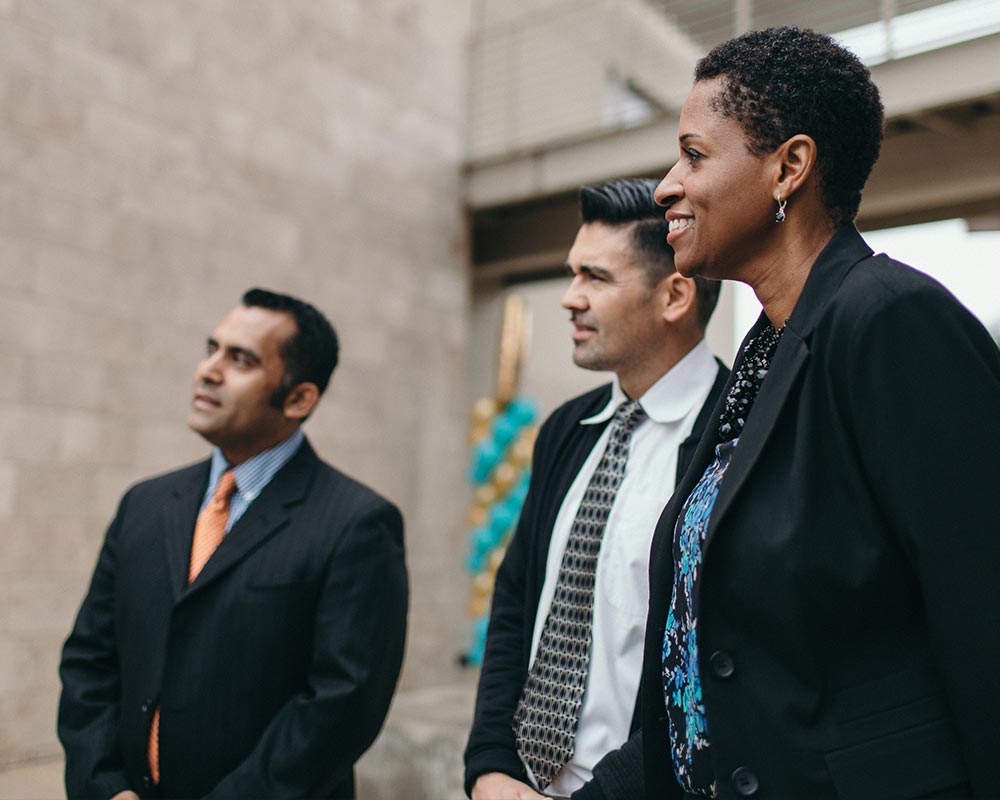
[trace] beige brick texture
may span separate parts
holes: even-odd
[[[211,328],[251,284],[300,294],[328,313],[342,337],[342,363],[307,431],[321,455],[396,500],[406,517],[413,590],[409,651],[402,685],[413,690],[462,680],[454,661],[466,638],[464,554],[465,383],[467,297],[466,224],[461,202],[469,0],[339,0],[335,3],[226,0],[208,3],[161,3],[150,0],[0,0],[0,523],[0,767],[60,752],[54,734],[59,650],[84,592],[101,540],[119,497],[132,482],[206,456],[208,447],[184,426],[192,373]]]

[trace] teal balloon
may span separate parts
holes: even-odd
[[[465,664],[472,666],[479,666],[483,663],[485,642],[481,645],[477,644],[470,645],[470,646],[465,655]]]
[[[508,494],[506,500],[510,501],[512,505],[515,503],[519,511],[526,497],[530,483],[530,474],[526,473]]]
[[[485,482],[495,466],[502,458],[503,450],[493,438],[487,438],[477,444],[474,453],[471,474],[472,482],[478,485]]]
[[[489,527],[493,537],[493,546],[496,546],[505,533],[513,526],[517,518],[518,509],[513,509],[505,502],[501,502],[494,506],[491,512],[489,523]]]
[[[516,524],[518,518],[520,514],[523,503],[523,499],[512,493],[507,496],[503,501],[504,504],[513,518],[512,524]]]
[[[473,621],[471,628],[471,635],[472,641],[466,653],[466,659],[468,663],[475,665],[481,664],[483,659],[485,644],[489,621],[488,611]]]
[[[466,557],[465,565],[468,572],[475,575],[483,571],[485,565],[484,562],[485,553],[471,550]]]
[[[493,547],[494,539],[492,522],[491,522],[475,528],[472,535],[473,546],[479,553],[484,553]]]
[[[528,424],[532,422],[536,419],[538,412],[536,404],[527,398],[519,397],[512,400],[505,409],[504,413],[520,427]]]
[[[511,443],[518,434],[520,426],[517,421],[506,414],[497,417],[494,422],[492,430],[493,438],[499,448],[504,449]]]

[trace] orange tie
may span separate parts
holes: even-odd
[[[198,516],[193,536],[189,567],[188,584],[192,583],[219,545],[224,537],[230,509],[230,499],[236,487],[236,482],[232,470],[226,470],[221,477],[213,497]],[[147,750],[151,777],[154,784],[158,784],[160,779],[158,742],[160,710],[157,706],[152,721]]]

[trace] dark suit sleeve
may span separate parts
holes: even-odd
[[[533,485],[529,489],[517,528],[496,575],[491,614],[477,694],[473,724],[465,752],[465,788],[470,797],[473,784],[480,775],[491,772],[500,772],[522,781],[527,781],[527,775],[518,756],[512,727],[514,714],[527,673],[528,655],[525,651],[525,578],[528,556],[531,521],[537,500],[537,488]]]
[[[526,644],[527,630],[533,627],[536,608],[527,605],[527,572],[532,549],[542,533],[537,530],[545,492],[541,485],[550,467],[547,460],[552,458],[554,422],[551,417],[542,427],[535,445],[531,481],[515,532],[496,575],[490,620],[478,688],[473,722],[465,752],[465,791],[471,796],[471,788],[479,776],[491,772],[500,772],[526,783],[528,778],[517,752],[513,728],[513,718],[527,674],[529,655]]]
[[[525,650],[525,625],[533,625],[535,609],[526,609],[525,574],[529,549],[533,539],[532,528],[538,492],[532,485],[517,529],[497,574],[491,617],[477,697],[474,721],[465,754],[465,788],[470,797],[473,784],[480,775],[491,772],[500,772],[527,783],[527,776],[517,752],[512,725],[514,715],[526,677],[529,655]],[[635,800],[644,796],[641,733],[637,731],[621,748],[608,754],[595,765],[593,780],[573,794],[573,800]],[[538,446],[545,446],[541,436]],[[531,620],[524,619],[530,611]]]
[[[980,324],[936,286],[891,298],[844,337],[852,343],[840,377],[867,480],[918,581],[931,641],[977,797],[1000,797],[1000,774],[995,766],[1000,747],[1000,684],[996,672],[1000,654],[1000,587],[996,574],[1000,558],[1000,526],[996,498],[1000,485],[1000,353]]]
[[[571,795],[571,800],[640,800],[645,796],[642,747],[642,733],[639,729],[621,747],[603,757],[594,767],[592,780]]]
[[[63,687],[59,707],[57,729],[66,754],[65,776],[67,796],[72,800],[83,798],[105,800],[130,787],[126,778],[119,751],[120,683],[118,656],[116,649],[114,609],[116,550],[129,495],[125,495],[106,535],[89,588],[70,635],[64,645],[59,672]]]
[[[293,797],[325,796],[332,783],[343,780],[363,752],[372,744],[382,726],[400,672],[405,637],[408,591],[404,553],[402,520],[396,508],[381,500],[375,508],[358,516],[329,561],[315,616],[313,654],[305,690],[291,698],[273,719],[250,756],[208,793],[210,798]]]

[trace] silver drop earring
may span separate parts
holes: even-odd
[[[786,218],[785,209],[787,203],[787,199],[783,200],[778,199],[778,209],[776,213],[775,218],[776,223],[780,223],[784,222]]]

